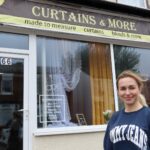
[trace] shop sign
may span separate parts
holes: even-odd
[[[12,65],[12,58],[9,58],[4,57],[0,58],[0,65]]]
[[[38,110],[40,115],[39,116],[40,123],[51,123],[64,122],[65,120],[65,113],[66,109],[65,108],[64,95],[39,95],[39,105]]]
[[[43,0],[37,2],[29,0],[19,1],[21,0],[0,0],[0,23],[6,25],[16,26],[36,29],[41,30],[47,30],[57,32],[61,32],[73,34],[78,34],[82,35],[100,37],[104,37],[116,39],[121,39],[138,41],[143,42],[150,42],[150,21],[142,21],[139,19],[133,19],[126,17],[120,16],[117,14],[110,14],[108,15],[103,12],[92,12],[83,10],[79,8],[73,7],[69,8],[69,7],[53,5]]]

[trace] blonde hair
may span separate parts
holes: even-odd
[[[142,90],[144,84],[142,83],[146,80],[142,79],[142,77],[141,76],[134,72],[129,70],[126,70],[122,72],[117,78],[117,87],[118,89],[118,84],[119,80],[123,78],[130,77],[134,79],[138,85],[139,89]],[[148,106],[146,102],[146,100],[143,94],[140,94],[139,98],[139,102],[143,105],[141,106],[146,106],[147,107]]]

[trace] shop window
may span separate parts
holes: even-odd
[[[29,48],[29,36],[27,35],[20,34],[8,33],[4,32],[0,32],[0,47],[9,48],[17,49],[21,49],[28,50]]]
[[[38,111],[37,109],[38,117],[38,128],[62,127],[67,126],[94,125],[106,124],[103,114],[104,111],[108,110],[114,111],[114,99],[113,90],[112,73],[110,52],[109,45],[105,44],[95,43],[91,43],[75,41],[42,37],[39,36],[37,39],[37,101]]]
[[[150,88],[150,65],[149,67],[150,50],[148,49],[139,48],[133,47],[121,46],[115,45],[114,48],[115,65],[116,71],[116,76],[124,70],[132,70],[138,73],[145,79],[143,93],[146,98],[148,104],[150,107],[150,92],[149,94]],[[122,105],[120,102],[120,107],[121,109]]]
[[[123,4],[132,6],[137,7],[146,8],[146,5],[145,0],[117,0],[117,2]]]

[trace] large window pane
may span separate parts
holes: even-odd
[[[9,48],[24,49],[28,50],[29,48],[29,36],[27,35],[20,34],[8,33],[0,32],[0,47]]]
[[[132,70],[140,74],[146,81],[144,84],[144,88],[143,93],[146,98],[148,105],[150,106],[150,72],[149,60],[150,56],[150,50],[148,49],[139,48],[133,47],[121,46],[115,45],[114,47],[115,65],[116,71],[116,75],[120,74],[123,70]],[[120,108],[122,105],[123,104],[120,104]]]
[[[42,37],[39,36],[37,39],[37,92],[38,114],[38,127],[58,127],[67,126],[90,125],[104,124],[105,122],[103,114],[104,110],[110,109],[114,112],[114,101],[112,79],[111,61],[109,45],[104,44],[92,43],[50,38]]]
[[[118,3],[124,4],[132,6],[140,7],[145,8],[145,0],[118,0]]]

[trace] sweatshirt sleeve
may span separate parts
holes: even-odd
[[[149,128],[148,133],[148,144],[150,148],[150,108],[148,108],[148,109],[147,113],[148,111],[147,115],[148,125],[148,130]]]
[[[105,134],[103,144],[104,150],[113,150],[113,146],[111,141],[110,138],[109,134],[110,128],[109,130],[110,125],[108,124]]]
[[[118,117],[119,115],[119,111],[118,111],[114,113],[108,123],[105,134],[103,144],[104,150],[113,150],[113,144],[110,139],[110,134],[109,136],[110,132],[110,127],[111,129],[112,125]]]

